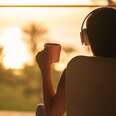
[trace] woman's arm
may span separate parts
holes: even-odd
[[[58,88],[56,94],[54,88],[53,89],[53,84],[51,74],[51,67],[52,63],[51,63],[50,59],[48,59],[49,54],[45,51],[47,50],[43,50],[42,52],[38,53],[38,55],[36,57],[37,62],[40,68],[42,76],[43,87],[44,101],[46,111],[46,115],[49,116],[62,116],[65,110],[65,77],[63,72],[63,74],[58,85]]]

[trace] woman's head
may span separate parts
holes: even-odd
[[[99,8],[95,10],[95,11],[91,13],[89,17],[87,19],[86,25],[87,29],[87,33],[90,45],[91,45],[91,48],[93,52],[96,56],[111,57],[115,57],[116,55],[116,9],[105,7],[103,8]]]

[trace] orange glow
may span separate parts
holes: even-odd
[[[50,9],[46,8],[33,8],[35,9],[29,8],[4,8],[2,9],[0,9],[0,16],[2,21],[3,21],[1,25],[2,25],[0,36],[0,42],[4,47],[4,66],[7,68],[22,68],[25,62],[26,63],[31,62],[32,60],[30,56],[26,47],[26,45],[22,39],[23,39],[22,35],[22,31],[20,27],[24,25],[26,22],[26,24],[31,21],[39,22],[43,24],[47,25],[48,29],[48,38],[51,38],[48,40],[43,42],[57,42],[62,44],[63,45],[72,46],[78,48],[82,47],[81,46],[80,37],[80,26],[82,22],[84,16],[88,13],[90,9],[88,8],[85,10],[78,8],[71,9],[69,8],[54,8]],[[57,66],[56,64],[56,69],[59,70],[63,69],[66,65],[71,56],[67,56],[64,54],[62,54],[62,56],[61,61]],[[7,17],[11,17],[10,19]],[[64,58],[67,57],[67,59]],[[71,28],[66,28],[69,27]],[[40,43],[43,44],[45,43]]]
[[[0,39],[2,46],[3,44],[4,50],[3,49],[4,57],[3,62],[5,67],[8,68],[16,68],[18,69],[23,67],[23,64],[27,62],[28,60],[29,62],[29,55],[26,50],[26,47],[22,39],[21,40],[22,36],[21,38],[22,34],[20,28],[14,27],[10,28],[6,28],[3,32],[2,36],[1,37],[1,41]]]
[[[29,5],[35,4],[39,4],[40,5],[41,4],[47,5],[51,4],[49,5],[56,4],[90,4],[91,2],[91,0],[27,0],[29,1],[25,0],[21,1],[22,0],[8,0],[10,1],[6,0],[0,0],[0,4],[9,4],[7,5],[12,4],[10,5],[15,4],[24,4],[22,5],[27,4],[31,4]]]
[[[88,8],[81,8],[83,9],[77,8],[2,8],[1,7],[0,12],[1,24],[0,22],[2,32],[0,32],[0,42],[4,47],[4,58],[3,62],[5,67],[8,68],[22,68],[25,63],[29,63],[32,59],[27,50],[26,45],[22,39],[23,39],[22,35],[22,31],[20,27],[27,23],[31,21],[39,22],[48,26],[48,35],[49,40],[45,41],[46,42],[57,42],[62,44],[63,45],[67,45],[71,46],[75,48],[81,48],[80,35],[80,27],[83,20],[86,15],[92,9]],[[35,0],[28,0],[28,3],[29,4],[33,3],[40,2],[40,4],[50,4],[91,4],[91,0],[61,0],[63,1],[57,0],[46,0],[46,2],[42,0],[39,1]],[[65,52],[62,55],[61,62],[55,66],[57,70],[62,70],[66,65],[70,58],[80,53],[76,53],[66,56]],[[12,0],[12,3],[10,0],[10,4],[17,4],[22,2],[20,1]],[[0,0],[0,4],[5,3],[9,4],[9,2],[5,0],[1,2],[1,0]],[[22,4],[26,4],[27,0],[23,0]]]

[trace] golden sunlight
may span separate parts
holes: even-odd
[[[47,2],[43,4],[88,4],[92,1],[90,0],[61,0],[63,1],[59,0],[47,0]],[[42,3],[42,2],[41,1],[41,3]]]
[[[28,0],[19,1],[21,0],[11,0],[13,1],[9,0],[11,1],[6,0],[2,1],[3,0],[0,0],[0,4],[9,4],[7,5],[12,4],[10,5],[15,4],[24,4],[22,5],[27,4],[31,4],[29,5],[35,4],[44,5],[42,4],[47,5],[60,4],[91,4],[91,0],[32,0],[34,1],[30,0],[26,1]]]
[[[25,62],[29,61],[29,55],[26,50],[26,45],[24,43],[22,39],[22,33],[20,29],[21,28],[13,27],[12,28],[8,28],[4,29],[1,37],[1,41],[0,39],[2,46],[3,44],[4,49],[3,50],[4,56],[3,63],[6,68],[14,68],[18,69],[23,67],[24,63],[27,63]]]
[[[33,21],[37,23],[38,24],[45,24],[48,28],[48,37],[44,38],[47,40],[43,40],[41,44],[43,45],[46,42],[57,42],[61,44],[64,46],[66,45],[67,47],[70,46],[77,49],[77,53],[73,54],[67,56],[67,54],[62,54],[61,62],[54,67],[58,70],[63,70],[70,58],[74,56],[79,54],[79,49],[82,47],[80,39],[80,27],[83,20],[86,15],[92,9],[88,8],[62,8],[14,8],[1,8],[0,11],[1,12],[0,15],[2,21],[0,31],[0,42],[4,48],[3,50],[4,54],[4,56],[3,63],[6,68],[16,68],[18,69],[23,67],[25,63],[31,64],[32,58],[28,50],[26,45],[28,44],[23,41],[24,34],[23,36],[22,31],[23,31],[21,27],[22,26],[25,24],[30,24],[31,20],[33,23]],[[79,0],[78,3],[82,3],[83,4],[88,2],[91,0]],[[10,19],[8,18],[9,16],[10,18]],[[42,45],[38,46],[41,47],[41,46]],[[71,28],[66,28],[69,27]],[[40,44],[39,42],[38,45]],[[12,24],[12,28],[11,26]]]

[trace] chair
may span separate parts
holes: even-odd
[[[89,57],[79,56],[74,58],[73,58],[69,63],[67,67],[66,74],[66,93],[67,111],[67,116],[116,116],[116,58],[111,58],[93,57]]]

